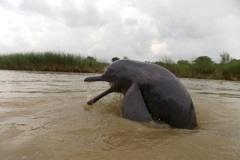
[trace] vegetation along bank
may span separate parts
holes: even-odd
[[[29,52],[27,53],[17,53],[0,55],[0,69],[7,70],[21,70],[42,71],[48,71],[69,72],[95,73],[102,72],[104,69],[108,64],[109,63],[98,61],[92,57],[84,57],[80,55],[71,54],[67,53],[55,52]]]
[[[78,55],[68,53],[54,52],[29,52],[27,53],[22,53],[4,54],[0,55],[0,69],[5,70],[20,70],[43,71],[73,72],[92,73],[101,73],[109,63],[97,60],[96,58],[89,56],[85,57]],[[180,60],[175,62],[168,58],[154,62],[149,62],[165,67],[179,77],[192,78],[215,79],[236,80],[240,80],[240,60],[234,59],[230,57],[229,53],[225,52],[220,54],[220,58],[219,63],[214,62],[210,57],[206,56],[201,56],[190,62],[186,60]],[[118,57],[113,57],[112,61],[118,60]],[[125,56],[124,59],[128,59]]]

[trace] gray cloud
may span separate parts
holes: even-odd
[[[228,51],[235,58],[239,58],[240,49],[238,45],[240,38],[240,2],[237,0],[214,0],[210,1],[172,0],[168,1],[160,0],[150,0],[146,1],[142,0],[123,1],[115,0],[84,0],[80,1],[74,0],[36,1],[27,0],[17,1],[7,1],[1,0],[0,12],[1,24],[0,36],[5,38],[0,39],[1,53],[24,51],[42,51],[51,50],[72,52],[78,54],[91,55],[101,59],[109,60],[114,56],[122,57],[126,56],[130,58],[144,61],[149,60],[153,61],[163,57],[167,56],[175,60],[184,59],[192,59],[198,56],[207,55],[217,60],[221,51]]]
[[[232,44],[229,40],[233,39],[234,41],[239,38],[237,38],[232,35],[228,32],[235,32],[235,35],[240,35],[234,26],[239,26],[239,20],[237,20],[237,16],[239,19],[239,2],[232,0],[227,2],[225,1],[204,1],[176,1],[176,0],[166,2],[162,1],[151,1],[142,1],[138,4],[139,8],[140,8],[153,17],[155,22],[156,27],[159,33],[159,40],[164,41],[168,44],[171,51],[179,60],[183,54],[185,58],[186,57],[204,55],[209,55],[216,59],[220,51],[227,50],[231,53],[237,45]],[[230,20],[229,17],[235,17],[234,19]],[[219,24],[219,22],[224,22],[224,24]],[[230,30],[232,26],[234,29]],[[234,53],[236,56],[237,54],[235,51]],[[233,22],[235,24],[229,24]],[[230,43],[232,45],[226,45]]]
[[[64,1],[63,8],[60,12],[60,14],[64,19],[64,20],[69,27],[76,27],[80,26],[89,27],[98,27],[104,25],[105,21],[101,14],[94,4],[88,1],[85,3],[81,4],[81,6],[77,5],[77,4],[66,2],[68,1]]]

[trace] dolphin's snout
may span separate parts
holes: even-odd
[[[88,105],[92,105],[93,104],[100,99],[105,96],[114,91],[113,88],[109,88],[109,89],[103,92],[92,99],[87,102]]]
[[[89,100],[87,103],[88,105],[92,105],[94,103],[93,100]]]
[[[84,82],[90,82],[99,81],[103,81],[103,80],[102,76],[97,76],[95,77],[88,77],[84,79]]]
[[[100,94],[95,97],[87,102],[88,105],[92,105],[93,104],[100,99],[110,93],[114,91],[113,87],[112,86],[112,82],[110,82],[109,81],[111,87],[107,90]],[[85,78],[84,81],[85,82],[90,82],[101,81],[105,81],[109,82],[104,78],[104,76],[100,75],[101,76],[89,77]]]
[[[88,77],[84,79],[84,82],[89,82],[94,81],[93,78],[94,77]]]

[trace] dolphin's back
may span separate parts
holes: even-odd
[[[173,127],[180,128],[193,128],[197,127],[197,124],[195,112],[192,100],[189,94],[185,88],[175,75],[166,69],[158,65],[154,64],[147,63],[129,60],[121,60],[116,62],[111,65],[114,69],[120,68],[118,77],[126,77],[126,79],[130,79],[131,81],[139,86],[145,103],[150,113],[155,120],[160,120],[168,124]]]
[[[144,100],[147,106],[149,111],[152,115],[154,119],[163,121],[169,124],[173,127],[182,128],[193,128],[197,126],[196,116],[192,100],[188,92],[176,76],[166,69],[160,66],[154,64],[150,64],[141,62],[134,62],[130,65],[127,65],[133,67],[135,81],[139,84]]]

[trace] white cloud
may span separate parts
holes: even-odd
[[[153,40],[151,46],[151,50],[154,55],[166,55],[170,53],[168,50],[168,46],[167,43],[163,42],[159,42],[158,40]]]

